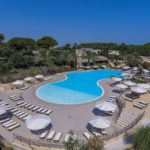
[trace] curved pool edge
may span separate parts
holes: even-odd
[[[47,85],[47,84],[55,82],[56,83],[57,82],[61,82],[67,80],[68,78],[67,74],[74,73],[76,72],[68,72],[70,73],[66,73],[64,74],[65,78],[66,79],[63,79],[56,81],[49,82],[44,84],[36,89],[35,94],[38,99],[48,103],[60,105],[70,106],[73,105],[81,105],[91,103],[97,101],[98,101],[98,99],[102,98],[104,96],[105,92],[104,88],[98,83],[100,82],[108,79],[110,78],[106,78],[101,80],[101,79],[96,82],[96,85],[102,90],[102,94],[95,99],[91,99],[90,101],[86,102],[68,104],[66,102],[65,104],[61,103],[49,102],[46,100],[42,98],[38,95],[38,91],[41,90],[39,89],[43,87],[41,86]],[[81,71],[76,71],[79,72]]]

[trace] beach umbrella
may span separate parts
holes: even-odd
[[[119,82],[122,81],[122,78],[116,77],[112,77],[112,78],[115,82]]]
[[[101,103],[96,105],[95,108],[96,108],[102,111],[107,112],[115,112],[116,108],[117,108],[115,104],[109,102],[105,102],[105,101]]]
[[[123,84],[116,84],[115,86],[120,89],[127,89],[129,87],[127,85]]]
[[[142,84],[137,84],[137,86],[143,88],[147,90],[150,90],[150,85],[148,84],[140,83]]]
[[[136,83],[129,80],[128,81],[124,81],[124,84],[130,87],[135,86],[136,86]]]
[[[33,131],[36,131],[44,129],[51,123],[51,119],[47,116],[45,115],[37,115],[33,116],[26,120],[26,124],[27,128]]]
[[[104,129],[110,127],[111,122],[105,118],[99,117],[99,118],[89,121],[89,124],[93,126],[95,128],[100,129]]]
[[[17,86],[22,86],[24,82],[21,80],[17,80],[13,82],[12,81],[12,85]]]
[[[121,68],[124,70],[129,70],[131,68],[129,66],[125,66]]]
[[[24,81],[29,82],[33,81],[35,79],[32,77],[28,77],[24,79]]]
[[[45,77],[42,75],[36,75],[35,78],[38,79],[43,79]]]
[[[131,90],[133,93],[142,94],[146,93],[148,91],[145,89],[137,86],[135,87],[131,87]]]

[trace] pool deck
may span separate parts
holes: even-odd
[[[14,90],[0,91],[0,98],[1,98],[5,101],[6,101],[11,105],[27,113],[32,115],[36,115],[37,113],[28,110],[20,107],[16,106],[16,102],[11,101],[8,97],[12,95],[17,95],[22,94],[22,97],[23,95],[25,101],[29,102],[42,107],[47,108],[52,110],[53,112],[49,115],[52,120],[52,126],[51,131],[53,130],[57,132],[62,132],[62,136],[60,140],[60,144],[64,142],[65,136],[70,130],[74,130],[74,134],[77,134],[79,138],[85,140],[83,136],[83,132],[87,131],[87,128],[86,128],[88,121],[95,117],[95,115],[93,112],[94,107],[97,101],[101,101],[106,99],[111,95],[117,95],[119,94],[113,92],[113,87],[109,86],[109,83],[113,81],[111,79],[107,79],[99,82],[100,86],[102,86],[105,91],[104,95],[99,99],[95,101],[89,103],[76,105],[62,105],[50,103],[40,100],[35,94],[36,89],[42,85],[49,82],[50,81],[45,81],[29,87],[28,89],[24,90]],[[29,139],[39,140],[39,135],[36,135],[30,132],[26,127],[25,122],[24,122],[20,120],[15,117],[13,117],[14,120],[21,124],[21,126],[11,132],[5,129],[1,126],[0,127],[0,131],[1,135],[5,137],[8,141],[12,143],[14,141],[13,137],[13,133],[20,135]],[[129,102],[127,102],[126,106],[129,111],[139,114],[142,111],[138,109],[133,107],[133,103]],[[150,105],[149,105],[144,118],[146,118],[150,119]],[[149,94],[145,99],[144,95],[142,98],[145,100],[149,99]],[[109,117],[109,119],[113,119],[111,118]],[[45,141],[46,143],[46,140],[42,140]]]

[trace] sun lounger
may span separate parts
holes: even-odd
[[[5,118],[7,119],[0,120],[0,123],[4,123],[9,121],[11,119],[9,118]]]
[[[45,112],[45,115],[49,115],[52,111],[53,110],[47,110],[49,111]]]
[[[20,120],[21,119],[27,116],[27,114],[25,113],[19,116]]]
[[[4,126],[14,121],[12,120],[10,120],[2,124]]]
[[[31,115],[29,115],[25,117],[21,119],[25,120],[24,121],[31,117]]]
[[[29,110],[35,107],[35,105],[32,105],[28,107],[28,111]]]
[[[140,101],[139,103],[146,105],[150,104],[148,102]]]
[[[27,108],[32,105],[29,103],[25,105],[24,108]]]
[[[101,136],[102,134],[96,131],[92,131],[92,133],[96,136]]]
[[[40,108],[36,111],[39,113],[45,108]]]
[[[106,135],[107,133],[107,131],[103,130],[101,131],[102,135]]]
[[[40,112],[43,114],[49,110],[47,109],[45,109]]]
[[[0,105],[8,105],[8,102],[3,102],[5,101],[1,102],[0,101]]]
[[[15,112],[12,114],[16,115],[20,113],[22,111],[19,110]]]
[[[117,96],[113,95],[108,97],[113,98],[117,99]]]
[[[18,101],[24,99],[20,97],[17,98],[11,98],[12,101]]]
[[[123,96],[124,99],[128,101],[133,102],[133,99],[129,98],[125,96]]]
[[[16,124],[16,121],[14,121],[8,124],[4,125],[5,128],[7,128]]]
[[[20,113],[16,115],[18,117],[26,113],[24,112],[20,112]]]
[[[19,110],[15,108],[14,109],[10,111],[13,113]]]
[[[21,102],[16,103],[16,105],[20,105],[24,103],[24,101],[19,101]]]
[[[62,135],[62,133],[61,132],[57,132],[53,140],[54,142],[58,142],[60,139]]]
[[[51,140],[55,134],[56,132],[55,131],[51,131],[47,137],[46,139],[49,140]]]
[[[10,131],[20,126],[20,124],[16,124],[8,128],[9,132]]]
[[[137,104],[144,107],[144,108],[148,106],[144,104],[142,104],[138,102]]]
[[[18,106],[23,107],[28,103],[26,102],[22,104]]]
[[[40,107],[36,106],[31,110],[34,111],[35,111],[39,109],[39,108]]]
[[[11,98],[20,97],[17,95],[13,95],[11,96],[8,97]]]
[[[48,133],[50,131],[46,131],[44,132],[40,135],[41,140],[42,139],[44,139]]]
[[[139,108],[139,109],[143,109],[144,107],[138,104],[134,104],[133,106]]]
[[[85,137],[85,138],[89,140],[91,137],[91,136],[88,132],[84,132],[83,134]]]
[[[109,102],[114,103],[114,100],[107,99],[106,102]]]

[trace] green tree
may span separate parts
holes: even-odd
[[[45,36],[41,38],[42,39],[37,40],[37,46],[40,48],[45,49],[49,49],[57,45],[58,44],[56,40],[53,38],[49,36]]]
[[[0,33],[0,43],[1,45],[4,40],[5,39],[4,34]]]
[[[140,128],[135,132],[131,135],[133,136],[131,136],[133,145],[136,150],[149,150],[150,148],[150,127],[143,127],[141,128]]]

